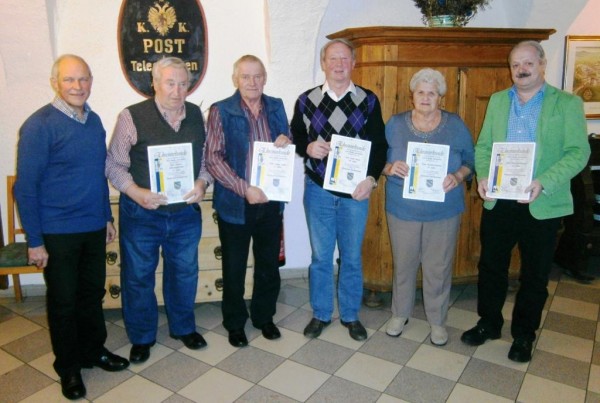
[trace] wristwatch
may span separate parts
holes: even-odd
[[[375,178],[371,176],[367,176],[367,178],[371,180],[372,184],[372,188],[374,189],[377,188],[378,184],[378,183],[375,179]]]

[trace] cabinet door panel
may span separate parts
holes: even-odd
[[[487,106],[491,95],[501,89],[507,88],[511,85],[510,74],[508,68],[462,68],[460,72],[460,88],[458,102],[458,112],[461,116],[472,133],[474,142],[476,142],[484,119]],[[461,221],[461,229],[459,233],[454,269],[454,277],[464,280],[475,279],[478,273],[477,265],[480,257],[480,222],[483,203],[477,192],[477,182],[475,177],[471,184],[466,187],[466,209]],[[520,261],[515,248],[511,262],[511,271],[518,271]]]

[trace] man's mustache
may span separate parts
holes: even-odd
[[[524,73],[519,73],[517,76],[517,78],[523,78],[531,76],[531,73],[523,72]]]

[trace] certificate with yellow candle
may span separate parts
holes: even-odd
[[[491,198],[515,200],[528,200],[531,193],[524,190],[531,184],[532,179],[535,154],[535,142],[495,142],[492,147],[490,166],[488,177],[488,188],[486,196]]]
[[[367,171],[370,154],[371,142],[366,140],[338,135],[332,135],[330,144],[331,150],[328,155],[323,188],[342,193],[352,194],[358,184],[366,178]]]
[[[195,180],[193,172],[193,164],[192,143],[181,143],[168,145],[152,146],[147,147],[149,171],[150,173],[150,191],[168,196],[168,204],[184,202],[183,196],[193,189]]]
[[[291,144],[284,147],[277,147],[272,143],[255,141],[253,144],[253,153],[250,183],[253,186],[259,187],[265,194],[270,201],[277,201],[290,202],[292,197],[292,192],[295,152],[295,145]]]
[[[438,144],[414,142],[408,142],[406,162],[409,168],[408,176],[404,179],[403,198],[439,202],[445,201],[445,193],[443,189],[443,182],[448,173],[449,146]]]

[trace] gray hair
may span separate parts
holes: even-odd
[[[177,57],[165,57],[153,63],[152,70],[152,77],[155,82],[160,80],[163,69],[170,67],[179,68],[184,69],[187,73],[188,81],[191,81],[191,73],[188,68],[187,64],[181,59]]]
[[[433,84],[437,87],[438,95],[443,96],[446,94],[447,88],[446,82],[444,77],[439,71],[429,68],[424,68],[415,73],[412,77],[410,81],[409,87],[411,92],[414,92],[416,88],[419,83],[426,83]]]
[[[323,61],[325,60],[325,55],[328,48],[332,45],[339,43],[343,44],[349,48],[351,52],[352,56],[352,60],[355,60],[356,56],[356,53],[355,48],[352,42],[347,39],[343,38],[339,38],[328,41],[321,49],[320,52],[320,60]]]
[[[233,78],[237,78],[239,70],[239,65],[244,62],[254,62],[260,64],[261,67],[264,75],[266,76],[266,69],[261,59],[256,56],[248,54],[248,55],[241,56],[234,64],[233,67]]]
[[[546,64],[546,59],[545,52],[542,46],[538,41],[532,40],[526,40],[520,42],[513,47],[509,54],[508,61],[511,62],[512,55],[514,51],[520,48],[529,46],[535,48],[538,54],[539,59],[541,64],[544,65]]]
[[[92,77],[91,69],[87,63],[82,57],[72,54],[63,54],[56,59],[52,66],[51,71],[51,79],[57,80],[58,78],[59,67],[61,62],[67,59],[73,59],[77,60],[83,64],[87,69],[90,77]]]

